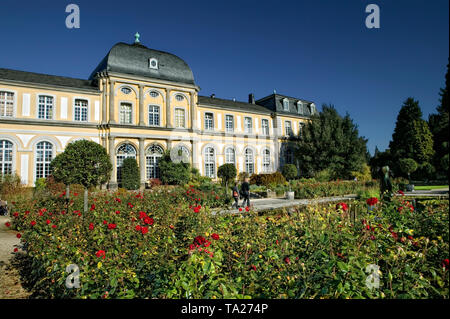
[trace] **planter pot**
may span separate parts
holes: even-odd
[[[294,200],[295,194],[296,193],[292,191],[288,191],[287,193],[286,191],[286,199],[289,200]]]
[[[410,192],[413,191],[414,191],[414,184],[407,184],[406,187],[406,191]]]

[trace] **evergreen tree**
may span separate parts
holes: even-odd
[[[434,155],[433,163],[436,168],[439,175],[448,177],[449,139],[449,84],[450,80],[449,69],[449,64],[447,64],[447,71],[445,77],[445,88],[440,88],[440,104],[437,108],[437,114],[430,114],[428,121],[429,127],[433,135],[435,156]]]
[[[332,178],[348,179],[352,177],[352,171],[360,171],[366,160],[367,147],[366,146],[367,140],[359,136],[358,129],[348,114],[344,117],[340,116],[333,106],[324,104],[320,113],[312,117],[310,122],[305,125],[302,136],[298,139],[296,154],[299,160],[300,170],[303,176],[312,177],[317,173],[325,169],[329,169],[332,173]]]

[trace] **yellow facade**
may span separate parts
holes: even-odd
[[[280,145],[285,137],[287,121],[291,122],[293,133],[298,134],[301,123],[307,121],[307,117],[287,114],[280,115],[273,111],[248,103],[249,109],[241,102],[220,100],[220,105],[216,105],[217,99],[203,97],[201,102],[199,98],[199,87],[194,84],[119,72],[100,72],[96,74],[91,87],[79,82],[53,77],[50,84],[36,75],[37,80],[30,80],[21,73],[12,70],[0,69],[0,137],[0,174],[15,172],[26,185],[33,186],[38,178],[48,176],[48,163],[71,142],[80,139],[92,140],[104,146],[110,155],[114,168],[109,185],[112,189],[120,182],[117,168],[123,158],[131,156],[136,158],[141,170],[141,182],[143,186],[150,179],[158,177],[157,161],[161,151],[182,147],[194,167],[198,168],[201,174],[216,178],[217,167],[227,162],[234,162],[239,172],[247,171],[251,173],[272,172],[280,168]]]

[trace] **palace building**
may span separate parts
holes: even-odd
[[[286,163],[295,163],[292,149],[289,145],[289,137],[300,133],[302,126],[315,111],[315,103],[303,99],[274,94],[257,100],[250,93],[248,102],[242,102],[198,95],[200,89],[195,83],[192,71],[185,61],[172,54],[148,48],[141,44],[138,33],[133,44],[119,43],[114,45],[87,80],[27,72],[0,68],[0,174],[18,173],[24,185],[34,186],[36,180],[50,175],[50,161],[72,141],[83,139],[95,141],[106,148],[114,167],[108,187],[113,189],[120,185],[120,166],[126,157],[136,158],[140,168],[142,187],[150,180],[159,176],[158,161],[165,150],[176,150],[178,154],[183,154],[202,175],[216,178],[218,167],[226,162],[236,164],[238,172],[259,173],[269,173],[278,170]]]

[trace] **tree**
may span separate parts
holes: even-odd
[[[94,142],[86,140],[80,140],[69,144],[63,153],[59,154],[51,163],[51,171],[56,180],[62,182],[66,185],[77,184],[81,184],[84,188],[84,211],[87,212],[88,206],[88,189],[107,182],[111,174],[112,166],[108,155],[105,148]]]
[[[371,169],[371,174],[373,179],[379,179],[381,175],[381,171],[382,167],[387,166],[388,166],[393,169],[393,163],[392,156],[389,149],[387,149],[383,152],[379,151],[377,147],[374,154],[374,155],[369,161],[369,165]]]
[[[140,185],[140,173],[138,165],[136,159],[134,158],[129,157],[129,158],[124,159],[121,169],[122,175],[122,187],[128,190],[134,190],[139,189]]]
[[[434,153],[432,135],[429,129],[427,122],[422,119],[422,112],[420,108],[419,103],[412,98],[408,98],[404,103],[398,114],[396,124],[392,138],[392,140],[389,145],[395,167],[393,171],[402,171],[399,160],[403,158],[410,158],[415,160],[420,165],[431,160]]]
[[[359,136],[358,129],[348,114],[344,117],[340,116],[333,106],[329,105],[323,105],[322,110],[318,115],[314,115],[308,123],[304,126],[302,135],[298,139],[296,150],[296,156],[299,161],[300,171],[303,176],[312,177],[318,172],[328,169],[332,172],[331,178],[335,179],[339,178],[344,179],[348,179],[352,177],[352,171],[359,171],[366,162],[367,140]]]
[[[448,177],[449,135],[449,85],[450,81],[449,68],[450,62],[447,66],[447,71],[445,77],[445,88],[440,88],[440,104],[436,109],[438,113],[429,115],[428,124],[433,136],[435,156],[434,155],[433,162],[435,167],[439,175]]]
[[[294,179],[297,175],[297,167],[293,164],[287,164],[283,166],[282,170],[282,174],[285,178],[287,181]]]
[[[418,166],[417,162],[413,159],[409,158],[404,158],[399,160],[399,164],[402,172],[408,176],[409,182],[410,180],[410,174],[417,170]]]
[[[160,176],[161,182],[165,184],[176,185],[183,185],[189,182],[191,171],[189,163],[180,162],[176,163],[172,161],[170,155],[170,151],[166,151],[159,161]]]
[[[222,179],[222,184],[224,184],[226,188],[228,188],[228,184],[232,182],[235,179],[237,174],[237,170],[234,164],[229,163],[221,165],[218,169],[218,177]]]

